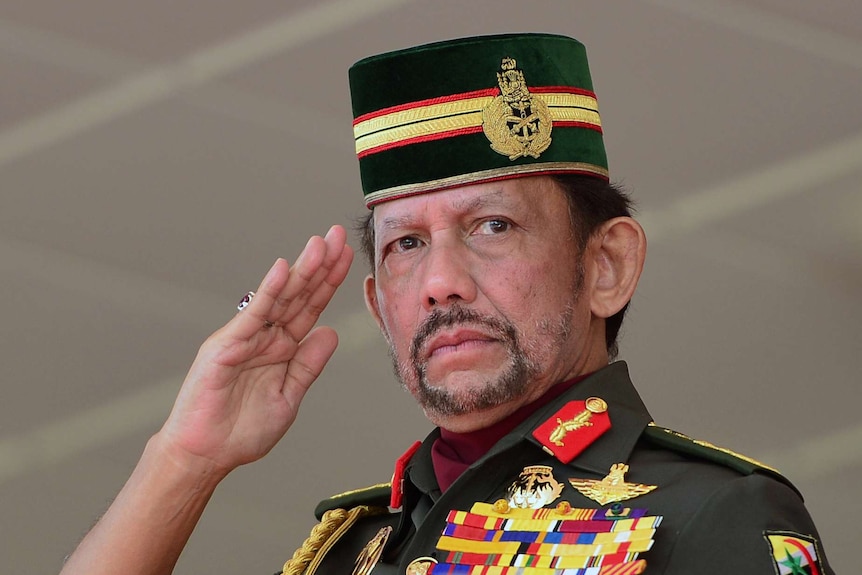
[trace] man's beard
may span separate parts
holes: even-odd
[[[506,320],[485,316],[456,304],[444,309],[434,310],[420,326],[412,341],[409,362],[399,362],[395,354],[394,347],[390,340],[390,353],[395,373],[402,386],[412,392],[419,405],[429,414],[441,416],[457,416],[493,408],[523,396],[528,392],[531,382],[541,369],[535,358],[535,342],[523,343],[514,325]],[[441,330],[456,325],[481,327],[483,332],[505,347],[506,353],[505,366],[501,372],[467,389],[450,389],[432,386],[427,377],[427,360],[420,357],[425,344]],[[556,321],[544,320],[539,326],[539,333],[548,336],[554,345],[560,345],[568,338],[573,309],[573,302]],[[411,379],[416,382],[413,387],[407,384]]]

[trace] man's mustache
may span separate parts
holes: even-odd
[[[485,327],[488,334],[509,342],[514,341],[516,336],[514,327],[496,318],[483,315],[471,309],[456,304],[446,309],[435,309],[422,323],[414,336],[411,347],[411,358],[415,366],[420,360],[420,354],[427,341],[443,329],[462,324]]]

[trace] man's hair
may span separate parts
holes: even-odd
[[[567,198],[572,231],[577,245],[577,257],[582,254],[592,236],[603,223],[616,217],[631,216],[634,206],[627,192],[620,186],[597,178],[577,175],[556,175],[551,177],[564,193]],[[375,266],[373,212],[369,212],[357,221],[355,228],[360,240],[360,248],[372,273],[375,274]],[[628,306],[628,302],[620,311],[606,319],[605,326],[606,347],[610,359],[614,359],[618,354],[618,335]]]

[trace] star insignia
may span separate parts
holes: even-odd
[[[807,575],[806,571],[802,568],[801,559],[793,556],[790,552],[786,550],[786,559],[780,562],[784,565],[789,568],[792,575]]]
[[[569,478],[570,484],[582,494],[588,498],[602,505],[628,500],[655,490],[657,486],[626,482],[624,476],[629,471],[629,465],[622,463],[612,465],[609,475],[601,480]]]

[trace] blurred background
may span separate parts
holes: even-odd
[[[0,345],[0,573],[53,573],[109,503],[133,468],[148,437],[159,428],[200,342],[234,314],[234,305],[280,255],[292,260],[311,234],[323,234],[331,223],[347,224],[364,212],[353,145],[346,69],[361,56],[464,35],[542,30],[577,37],[588,46],[613,177],[634,192],[650,242],[646,272],[623,331],[622,354],[657,423],[756,457],[784,471],[803,491],[835,570],[853,573],[859,538],[862,455],[858,367],[862,313],[862,4],[849,0],[692,0],[592,1],[434,0],[59,1],[3,0],[0,9],[0,293],[4,306]],[[382,339],[364,310],[360,289],[365,267],[359,261],[325,317],[341,334],[342,346],[305,401],[298,423],[267,459],[236,472],[220,487],[178,566],[177,573],[271,573],[278,570],[313,527],[312,505],[335,492],[389,480],[394,459],[430,429],[411,399],[394,384]]]

